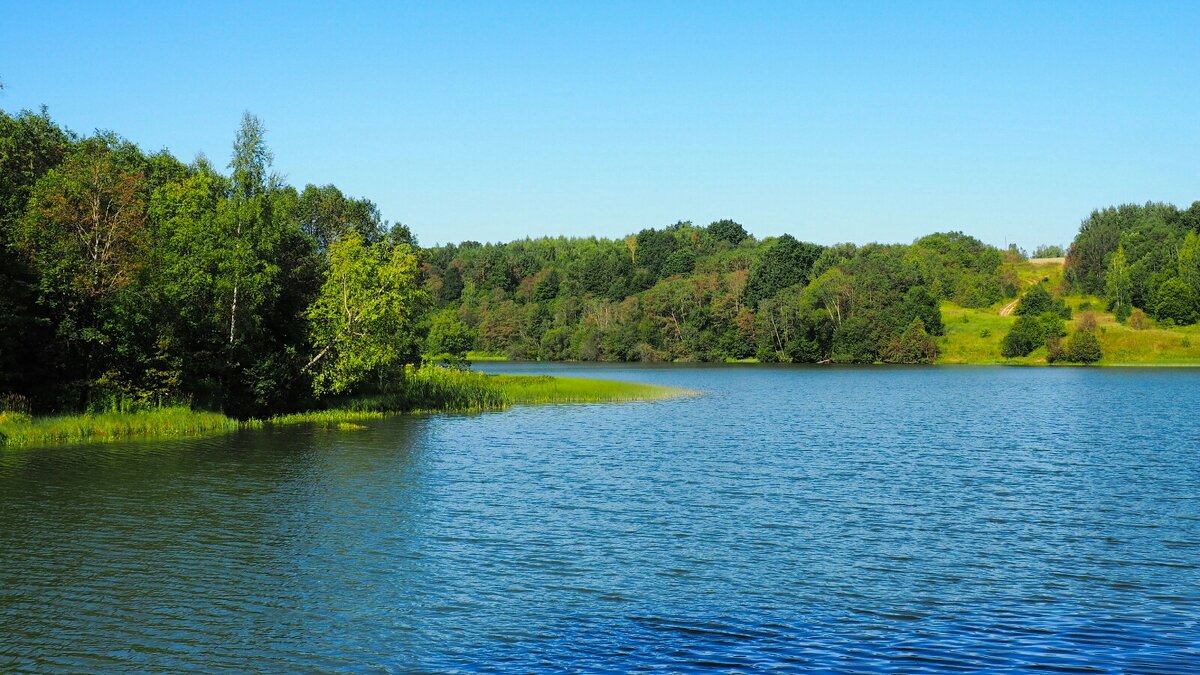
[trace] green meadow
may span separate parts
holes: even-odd
[[[1063,299],[1072,310],[1072,319],[1066,323],[1069,331],[1078,327],[1084,315],[1089,312],[1094,316],[1103,357],[1096,365],[1109,366],[1187,366],[1200,365],[1200,325],[1161,327],[1150,323],[1142,329],[1133,328],[1129,322],[1119,323],[1113,313],[1104,310],[1106,302],[1100,297],[1078,294],[1064,294]],[[1001,355],[1001,340],[1016,321],[1016,316],[1001,313],[1013,300],[1005,300],[990,307],[973,309],[946,302],[941,307],[946,332],[939,340],[939,356],[936,363],[981,365],[998,364],[1023,365],[1047,365],[1047,355],[1044,346],[1026,357],[1006,358]],[[1044,283],[1058,292],[1063,288],[1063,268],[1061,259],[1035,260],[1013,265],[1023,288],[1038,283]]]

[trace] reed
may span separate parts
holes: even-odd
[[[65,444],[138,438],[191,436],[248,428],[307,424],[330,430],[350,431],[364,428],[359,422],[380,419],[390,414],[414,412],[473,412],[502,409],[521,404],[614,402],[659,399],[692,393],[682,389],[618,381],[545,376],[493,375],[427,365],[407,368],[402,377],[376,394],[335,402],[331,408],[276,416],[263,420],[236,420],[217,413],[197,411],[181,406],[156,408],[130,412],[111,412],[49,417],[32,417],[23,411],[0,411],[0,445],[10,447]]]
[[[31,417],[27,414],[10,412],[0,413],[0,445],[13,447],[107,441],[144,437],[167,437],[192,436],[239,429],[239,422],[219,413],[196,411],[180,405],[126,413],[112,412],[50,417]]]

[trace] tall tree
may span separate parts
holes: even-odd
[[[237,341],[239,314],[255,316],[255,310],[266,298],[278,269],[273,263],[270,253],[278,238],[272,227],[269,194],[273,181],[268,174],[273,157],[265,142],[266,130],[258,118],[246,111],[236,136],[230,163],[232,192],[227,215],[231,228],[224,265],[228,286],[229,311],[228,341],[231,346]]]
[[[1132,311],[1131,297],[1132,283],[1124,249],[1119,246],[1115,253],[1111,256],[1105,277],[1105,291],[1108,307],[1115,314],[1118,321],[1124,321]]]
[[[120,170],[107,143],[99,139],[89,139],[36,183],[16,237],[16,245],[38,277],[38,303],[49,312],[63,346],[78,360],[81,390],[85,400],[92,379],[101,371],[101,344],[109,338],[102,329],[103,314],[118,291],[129,283],[145,258],[145,205],[140,196],[143,177]]]
[[[416,344],[412,321],[423,296],[417,282],[417,262],[414,250],[405,245],[389,246],[383,242],[368,246],[357,233],[350,232],[331,246],[328,270],[318,296],[306,313],[314,355],[303,369],[311,374],[316,394],[348,392],[370,375],[413,358]]]

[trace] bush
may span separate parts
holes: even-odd
[[[1072,362],[1088,364],[1100,361],[1103,355],[1099,341],[1094,333],[1082,330],[1076,330],[1068,341],[1066,349],[1067,359]]]
[[[1010,330],[1001,341],[1001,353],[1006,358],[1012,358],[1026,356],[1038,348],[1045,340],[1041,325],[1036,319],[1028,316],[1020,316]]]
[[[902,333],[888,342],[884,349],[883,360],[888,363],[910,364],[925,363],[933,363],[937,356],[938,347],[935,339],[927,333],[925,326],[920,318],[915,318]]]
[[[1002,339],[1001,352],[1004,357],[1011,358],[1026,356],[1045,344],[1049,338],[1058,338],[1065,334],[1062,317],[1052,311],[1047,311],[1036,317],[1027,315],[1018,317],[1009,333]]]
[[[1140,309],[1135,309],[1128,316],[1128,325],[1136,330],[1144,330],[1150,327],[1150,323],[1148,318],[1144,311]]]
[[[1066,360],[1067,356],[1061,337],[1057,336],[1051,336],[1046,339],[1047,355],[1047,361],[1050,363]]]
[[[1061,298],[1054,298],[1046,287],[1045,283],[1040,283],[1025,291],[1013,313],[1019,316],[1037,316],[1051,311],[1065,319],[1071,318],[1071,310]]]
[[[1080,315],[1076,323],[1077,329],[1092,332],[1096,331],[1098,326],[1096,314],[1091,311],[1083,311]]]

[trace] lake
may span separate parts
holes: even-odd
[[[894,671],[1036,668],[1067,671],[1196,671],[1200,661],[1200,371],[1159,369],[670,367],[492,364],[483,370],[579,375],[678,385],[702,391],[702,396],[645,403],[524,407],[498,413],[393,417],[352,433],[289,427],[199,439],[21,450],[0,453],[0,671],[255,670],[259,671],[632,670],[694,671],[748,669]]]

